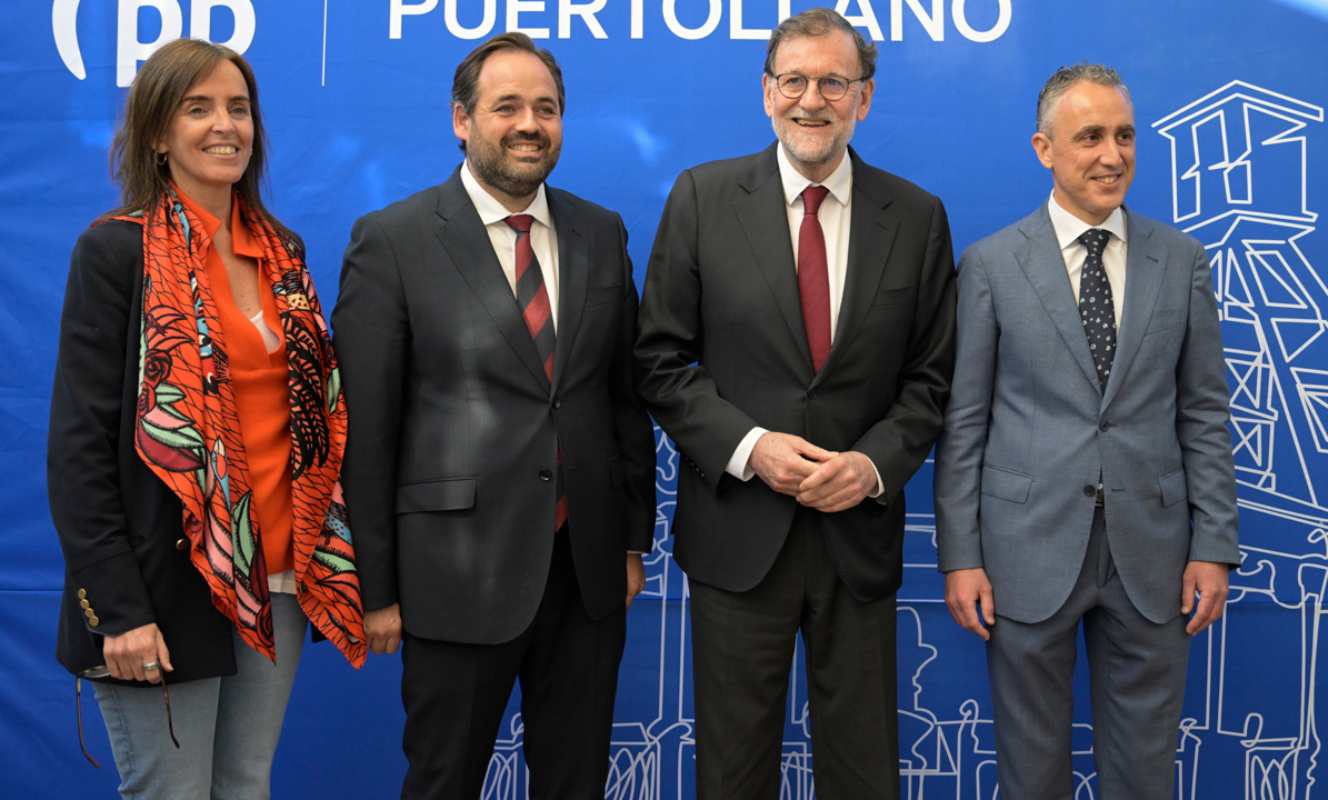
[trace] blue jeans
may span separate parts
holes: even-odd
[[[96,695],[108,734],[121,781],[118,792],[125,799],[206,798],[213,800],[249,800],[269,798],[271,767],[305,636],[305,618],[293,594],[271,594],[277,657],[275,665],[234,636],[237,670],[236,675],[170,684],[171,711],[180,747],[176,750],[170,739],[160,686],[145,684],[141,686],[95,684]]]

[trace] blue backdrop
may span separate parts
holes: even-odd
[[[565,149],[551,181],[623,213],[639,284],[666,191],[679,170],[701,161],[753,152],[773,140],[758,89],[766,35],[781,17],[817,3],[783,0],[96,0],[18,0],[0,11],[0,505],[0,759],[7,798],[112,796],[116,780],[94,702],[84,703],[92,749],[107,765],[98,772],[81,761],[75,737],[72,681],[52,659],[61,559],[46,507],[42,453],[67,255],[79,231],[117,200],[105,158],[125,86],[152,45],[178,35],[203,36],[245,50],[259,76],[272,153],[271,207],[307,240],[314,276],[330,309],[349,226],[359,215],[446,177],[460,159],[448,122],[451,72],[476,38],[518,27],[544,40],[562,62],[568,87]],[[1328,285],[1328,242],[1317,228],[1328,170],[1328,0],[1120,0],[1088,4],[1039,0],[841,0],[838,7],[881,46],[875,103],[854,141],[864,159],[916,181],[945,199],[959,249],[1043,203],[1050,187],[1028,144],[1039,85],[1060,64],[1092,59],[1117,65],[1132,88],[1140,137],[1131,208],[1188,229],[1211,249],[1229,367],[1244,565],[1234,576],[1227,617],[1194,642],[1188,694],[1176,751],[1178,798],[1212,800],[1307,800],[1328,797],[1317,721],[1328,713]],[[929,466],[910,486],[905,578],[899,609],[901,757],[907,798],[996,798],[990,701],[982,647],[948,620],[936,571]],[[648,592],[631,610],[607,797],[670,800],[692,796],[693,743],[685,580],[671,558],[669,533],[677,453],[660,437],[657,549],[648,559]],[[306,649],[277,760],[273,786],[277,797],[392,797],[403,773],[397,658],[375,658],[358,674],[322,645]],[[814,797],[805,694],[795,676],[784,743],[784,798]],[[485,797],[526,798],[519,718],[503,723]],[[1081,691],[1075,742],[1076,800],[1095,797],[1088,696]]]

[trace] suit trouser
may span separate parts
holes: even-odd
[[[816,796],[822,800],[898,799],[899,780],[895,658],[896,604],[894,595],[864,603],[854,599],[839,578],[819,528],[819,513],[800,508],[781,552],[766,577],[750,592],[730,592],[694,581],[690,582],[697,739],[697,795],[700,800],[776,800],[780,797],[781,767],[789,677],[797,634],[801,631],[806,655]]]
[[[988,646],[1001,796],[1023,800],[1068,800],[1084,779],[1073,775],[1071,761],[1073,706],[1072,676],[1076,659],[1076,631],[1082,618],[1089,663],[1098,790],[1095,796],[1104,800],[1172,800],[1176,775],[1175,758],[1190,642],[1184,630],[1185,618],[1178,616],[1160,626],[1141,616],[1129,600],[1112,561],[1102,509],[1096,511],[1088,548],[1078,581],[1065,605],[1046,621],[1027,625],[998,615]],[[1180,593],[1178,584],[1176,601],[1179,612]]]
[[[600,620],[589,619],[583,605],[565,530],[558,533],[543,599],[531,625],[513,641],[495,645],[473,645],[404,636],[402,696],[407,718],[402,743],[409,764],[401,796],[413,800],[476,800],[483,787],[499,726],[515,681],[520,680],[525,755],[531,778],[530,797],[539,800],[600,800],[604,796],[618,672],[625,641],[625,607]]]

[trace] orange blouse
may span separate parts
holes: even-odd
[[[224,263],[215,248],[209,247],[205,255],[207,273],[225,340],[241,436],[245,450],[253,503],[260,529],[262,550],[269,576],[292,569],[292,493],[290,465],[291,444],[287,354],[271,285],[260,264],[258,274],[263,321],[281,343],[276,351],[268,353],[261,334],[250,319],[236,305]],[[241,219],[238,203],[232,202],[230,233],[233,254],[259,261],[263,254]],[[182,203],[202,222],[210,241],[219,229],[221,222],[177,190]]]

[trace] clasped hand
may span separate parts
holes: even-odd
[[[749,458],[749,463],[755,473],[773,490],[794,497],[801,504],[826,513],[842,511],[856,506],[876,489],[877,480],[875,470],[868,456],[856,451],[836,452],[823,449],[796,435],[768,431],[759,438]]]

